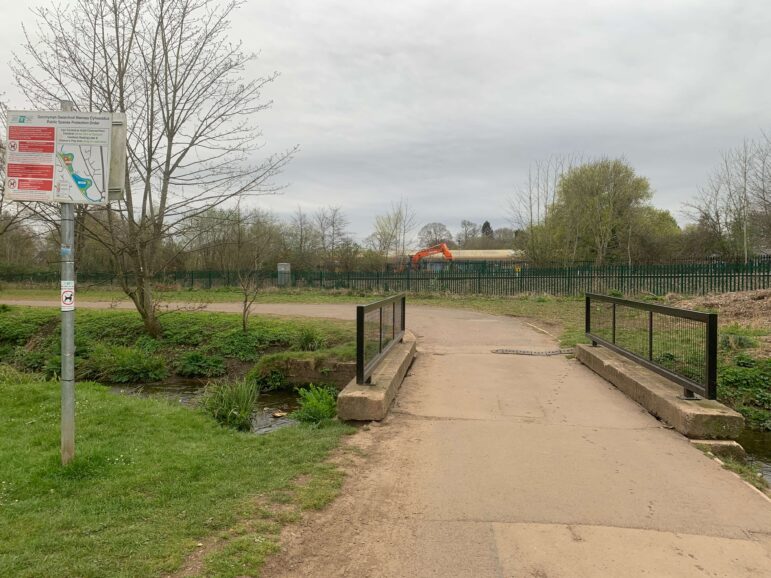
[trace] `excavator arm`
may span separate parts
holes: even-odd
[[[411,264],[413,269],[417,268],[420,262],[424,257],[435,254],[442,253],[447,261],[452,261],[453,257],[451,251],[445,243],[441,243],[431,247],[420,250],[413,255],[411,259]]]

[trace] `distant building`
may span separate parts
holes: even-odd
[[[485,250],[469,250],[451,249],[453,258],[450,262],[441,254],[435,254],[422,258],[419,267],[423,270],[441,271],[445,270],[466,271],[491,271],[503,269],[513,269],[526,261],[525,255],[523,251],[507,249]]]

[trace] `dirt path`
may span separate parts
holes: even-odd
[[[282,552],[270,560],[262,575],[274,577],[437,577],[724,576],[766,576],[771,574],[771,501],[714,462],[583,366],[564,358],[491,354],[491,348],[552,349],[556,343],[519,320],[459,310],[413,307],[408,309],[408,325],[419,337],[419,354],[404,384],[391,416],[380,426],[358,432],[349,442],[361,450],[341,495],[329,508],[284,531]],[[353,305],[299,305],[259,305],[254,312],[353,319]],[[213,304],[209,310],[238,311],[238,304]]]

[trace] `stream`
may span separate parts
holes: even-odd
[[[257,408],[253,420],[252,431],[259,434],[266,433],[296,423],[286,416],[298,406],[296,393],[292,391],[263,392],[258,397]],[[206,381],[201,379],[185,378],[176,378],[157,383],[136,386],[118,385],[109,386],[113,392],[122,394],[161,397],[192,407],[203,391]],[[762,432],[745,429],[737,440],[747,452],[748,460],[758,466],[766,480],[771,484],[771,432]]]
[[[771,484],[771,431],[757,431],[745,429],[736,441],[746,450],[748,460],[758,466],[765,479]]]
[[[297,394],[293,391],[261,392],[258,398],[257,407],[252,422],[252,433],[263,434],[297,423],[287,416],[298,407]],[[125,385],[113,385],[109,386],[113,392],[125,395],[134,395],[152,397],[158,397],[187,406],[194,406],[197,400],[203,392],[206,381],[192,378],[177,378],[162,382],[135,386]]]

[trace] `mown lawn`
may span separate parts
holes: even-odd
[[[94,383],[77,383],[77,456],[66,468],[59,463],[59,385],[32,375],[19,373],[7,366],[0,366],[0,543],[0,577],[70,577],[161,576],[179,569],[194,551],[203,549],[202,564],[193,574],[218,577],[258,575],[263,558],[278,548],[278,534],[283,523],[296,519],[302,509],[322,507],[335,495],[341,482],[341,474],[324,460],[350,428],[336,423],[317,428],[296,426],[261,436],[227,430],[199,412],[153,399],[119,396]]]

